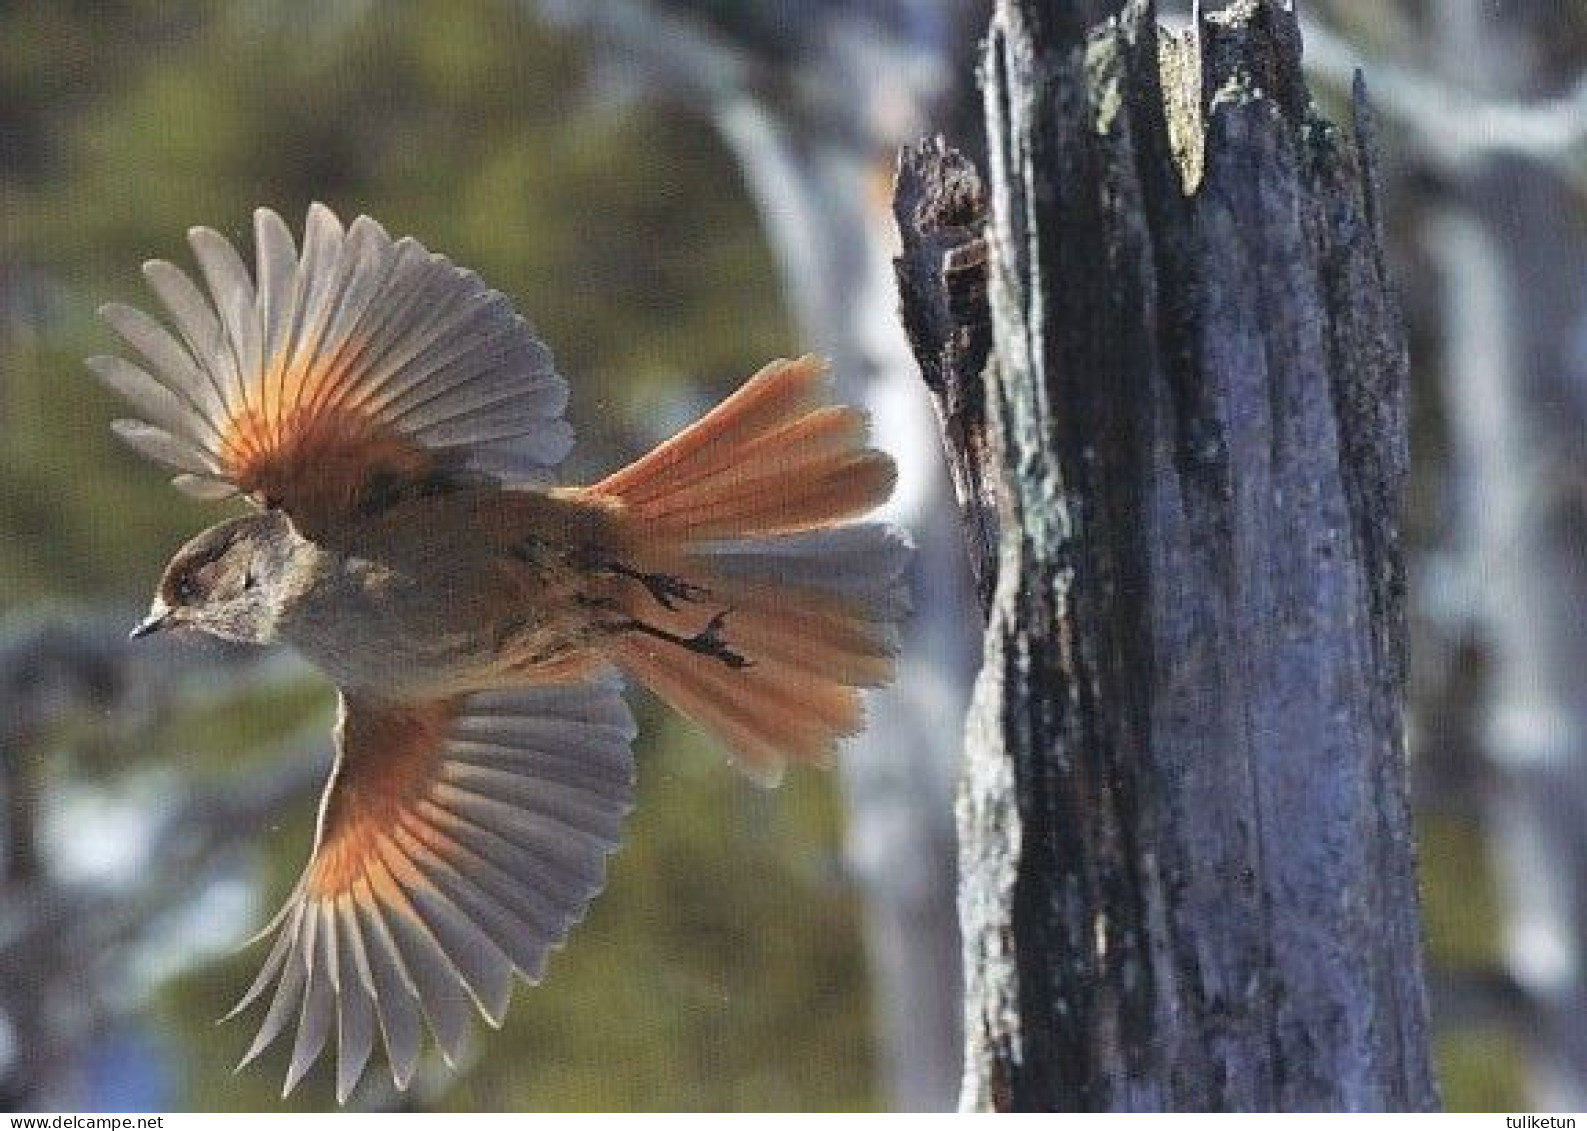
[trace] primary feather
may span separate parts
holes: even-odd
[[[360,216],[346,231],[329,209],[317,204],[310,209],[301,257],[280,217],[266,208],[255,212],[257,287],[231,243],[210,228],[195,228],[188,235],[208,293],[178,267],[160,260],[146,264],[145,273],[176,333],[134,309],[112,303],[102,313],[144,363],[115,358],[92,358],[92,370],[152,421],[118,423],[118,434],[144,454],[183,473],[177,485],[208,498],[236,489],[284,509],[309,533],[330,529],[356,511],[373,481],[424,483],[438,474],[482,473],[506,485],[546,483],[573,443],[571,430],[561,418],[568,392],[548,350],[500,293],[411,238],[393,240],[375,220]]]

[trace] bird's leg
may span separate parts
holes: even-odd
[[[737,670],[753,666],[753,662],[731,648],[722,636],[721,629],[732,609],[725,609],[714,615],[702,631],[692,636],[683,636],[634,619],[626,626],[632,631],[638,631],[678,645],[694,653],[716,659]]]
[[[676,611],[677,602],[697,603],[710,597],[709,589],[677,576],[664,573],[643,571],[614,559],[602,558],[590,563],[591,568],[611,575],[625,577],[640,583],[657,603],[669,611]]]
[[[715,659],[734,669],[742,669],[754,666],[752,661],[733,649],[723,637],[722,628],[733,609],[724,609],[715,614],[701,631],[691,636],[673,632],[625,614],[604,626],[614,632],[638,632],[676,645],[696,654]],[[621,609],[611,600],[580,595],[581,604],[604,611],[622,613]]]
[[[710,591],[705,587],[668,573],[643,571],[595,550],[585,548],[573,551],[572,559],[576,566],[585,572],[630,579],[642,585],[654,601],[669,611],[677,611],[678,602],[696,603],[709,599]],[[543,570],[558,551],[539,539],[529,538],[509,548],[509,553],[521,563]]]

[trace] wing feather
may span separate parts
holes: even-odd
[[[395,946],[414,982],[418,1003],[445,1061],[455,1065],[459,1060],[468,1034],[470,1017],[473,1007],[459,975],[426,928],[421,925],[416,913],[404,897],[403,910],[390,913],[385,919]]]
[[[250,987],[227,1015],[226,1020],[245,1010],[279,979],[284,961],[289,952],[292,939],[290,932],[282,931],[276,935],[265,960]]]
[[[161,429],[136,419],[120,419],[112,421],[112,430],[121,439],[150,458],[167,466],[189,474],[203,475],[217,471],[213,459],[204,450]]]
[[[356,918],[351,912],[351,895],[344,895],[327,909],[334,919],[334,936],[337,941],[337,1102],[345,1102],[363,1072],[373,1051],[375,1023],[374,1014],[376,993],[363,950]]]
[[[167,261],[154,260],[144,264],[144,274],[175,325],[190,357],[199,363],[199,368],[221,404],[228,404],[227,383],[235,378],[231,372],[235,366],[217,314],[203,293],[182,269]]]
[[[335,990],[332,972],[335,968],[335,955],[330,953],[334,938],[334,931],[321,930],[323,907],[309,909],[303,920],[305,979],[300,1016],[283,1091],[283,1097],[293,1089],[318,1057],[331,1033],[335,1018]]]
[[[243,408],[266,422],[270,428],[279,428],[279,415],[274,407],[279,405],[283,368],[275,360],[289,354],[293,331],[298,268],[297,248],[290,231],[279,215],[268,209],[255,210],[255,244],[257,268],[257,301],[263,336],[261,376],[255,395]]]
[[[485,1018],[494,1028],[500,1025],[510,999],[512,972],[511,964],[483,933],[448,897],[435,878],[437,863],[399,827],[393,831],[382,847],[383,851],[400,860],[404,871],[410,875],[406,890],[420,919],[465,985]]]
[[[343,283],[340,265],[343,232],[339,221],[329,209],[315,202],[310,208],[306,224],[296,299],[293,349],[284,362],[284,385],[280,419],[284,428],[299,426],[294,420],[300,408],[325,377],[327,360],[320,350],[325,328]]]
[[[633,800],[632,721],[612,677],[579,683],[484,693],[459,701],[397,705],[344,695],[338,762],[322,804],[314,854],[293,896],[278,919],[277,936],[239,1011],[276,987],[263,1027],[243,1061],[251,1060],[297,1020],[286,1085],[291,1090],[335,1035],[337,1097],[346,1100],[370,1059],[378,1030],[398,1088],[411,1081],[422,1051],[421,1016],[449,1062],[458,1058],[475,1009],[492,1025],[502,1024],[516,974],[534,982],[604,883],[606,863]]]
[[[276,964],[277,971],[268,977],[263,972],[230,1016],[245,1008],[269,983],[271,977],[276,978],[275,991],[260,1030],[239,1063],[240,1068],[251,1062],[282,1033],[301,1001],[306,972],[302,954],[299,949],[301,938],[299,930],[305,904],[297,903],[291,907],[292,914],[284,918],[281,928],[281,937],[287,941],[282,962]],[[265,969],[269,970],[273,964],[267,961]]]
[[[173,263],[152,260],[144,269],[170,327],[133,308],[111,303],[101,313],[143,363],[95,358],[90,367],[108,386],[127,399],[148,422],[117,427],[118,434],[140,452],[180,472],[178,487],[206,499],[241,490],[261,504],[282,506],[309,537],[329,537],[344,523],[417,492],[492,476],[508,485],[546,482],[571,445],[572,431],[561,418],[569,393],[548,351],[502,295],[411,238],[395,240],[375,221],[361,216],[347,229],[324,204],[310,207],[300,253],[282,218],[265,208],[255,212],[255,273],[223,235],[204,227],[189,232],[202,286]]]
[[[353,902],[365,949],[372,986],[371,991],[395,1086],[405,1090],[417,1067],[422,1049],[422,1024],[418,995],[382,917],[371,905],[366,883]]]
[[[214,384],[182,343],[151,316],[135,308],[113,303],[100,308],[100,316],[149,363],[149,372],[174,392],[189,401],[198,420],[218,443],[224,438],[223,425],[228,415],[225,401]]]
[[[110,388],[122,396],[153,425],[194,447],[201,449],[214,441],[219,435],[204,417],[194,412],[194,406],[181,395],[156,379],[146,370],[120,357],[99,356],[88,359],[89,368]]]
[[[564,911],[543,902],[536,904],[532,888],[526,888],[522,896],[516,889],[519,883],[509,876],[507,885],[495,887],[496,867],[491,861],[476,856],[431,825],[407,825],[405,834],[423,842],[430,851],[423,868],[432,881],[527,979],[537,980],[547,952],[538,940],[563,930]],[[535,876],[533,869],[526,869],[527,876]]]
[[[226,399],[229,404],[247,404],[246,374],[262,372],[263,357],[255,286],[246,267],[231,243],[212,229],[199,227],[190,230],[188,240],[215,305],[223,329],[222,342],[231,356],[227,368],[231,380]]]

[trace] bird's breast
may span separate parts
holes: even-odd
[[[400,554],[318,551],[304,583],[286,604],[278,629],[281,636],[343,688],[364,689],[390,699],[448,696],[513,682],[511,671],[533,661],[550,662],[577,645],[580,633],[570,601],[558,600],[554,580],[494,555],[472,553],[467,546],[437,546],[434,551]]]

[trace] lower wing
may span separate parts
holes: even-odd
[[[277,936],[263,968],[233,1015],[276,987],[266,1018],[243,1063],[252,1060],[296,1019],[297,1029],[284,1091],[291,1091],[322,1051],[333,1029],[337,1035],[337,1093],[344,1101],[361,1075],[380,1031],[397,1087],[407,1087],[422,1051],[421,1018],[450,1060],[466,1034],[472,1002],[493,1026],[502,1023],[515,973],[538,982],[549,952],[560,945],[604,883],[606,858],[615,848],[633,797],[632,722],[614,676],[594,680],[478,694],[450,702],[389,705],[344,692],[336,764],[324,795],[313,856],[295,892],[271,926]]]

